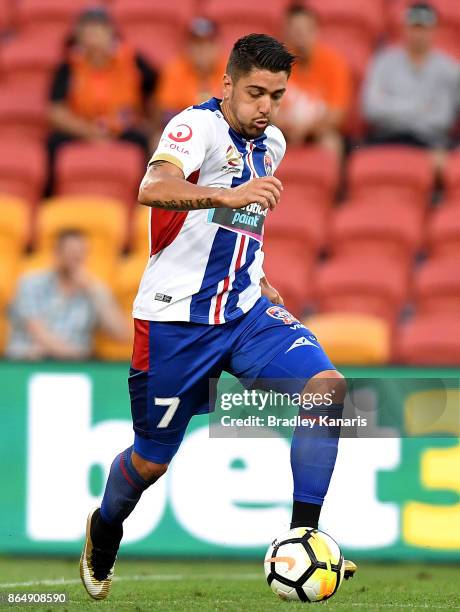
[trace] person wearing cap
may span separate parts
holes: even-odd
[[[437,15],[433,7],[426,3],[419,2],[409,6],[404,17],[404,36],[402,45],[383,50],[370,65],[363,90],[363,113],[371,126],[369,144],[399,144],[432,149],[435,166],[439,171],[445,161],[445,151],[450,147],[450,131],[454,127],[460,105],[460,66],[455,60],[434,47],[433,41],[437,23]]]
[[[170,118],[188,106],[199,104],[213,96],[220,95],[222,75],[225,71],[226,58],[223,54],[219,42],[217,25],[212,21],[203,17],[197,17],[190,22],[185,48],[181,54],[165,67],[161,75],[158,88],[157,101],[161,114],[163,123],[167,123]]]
[[[59,147],[74,140],[97,142],[118,138],[138,144],[147,154],[149,149],[148,126],[154,112],[152,98],[157,80],[157,73],[133,48],[119,39],[110,16],[103,8],[86,9],[78,18],[70,41],[68,56],[56,69],[49,95],[49,116],[53,132],[50,136],[48,146],[52,163]]]

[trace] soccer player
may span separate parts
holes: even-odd
[[[101,506],[89,514],[80,571],[85,588],[95,600],[108,596],[125,519],[130,515],[144,491],[162,476],[178,450],[192,415],[209,411],[208,382],[226,370],[241,379],[289,380],[289,392],[333,394],[335,401],[328,413],[340,417],[346,388],[343,376],[336,370],[314,336],[283,307],[281,297],[264,276],[262,244],[264,219],[278,206],[284,186],[272,175],[284,157],[285,139],[273,123],[287,84],[294,58],[279,41],[262,34],[251,34],[235,42],[223,80],[223,100],[215,98],[177,114],[167,125],[139,189],[139,203],[151,207],[151,253],[134,305],[135,335],[129,387],[135,436],[133,445],[122,452],[113,460]],[[300,427],[293,433],[291,460],[294,484],[292,527],[316,527],[335,463],[339,430],[332,428],[328,436]],[[348,561],[347,574],[352,575],[357,567]]]

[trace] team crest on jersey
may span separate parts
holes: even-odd
[[[266,311],[267,314],[274,319],[282,321],[286,325],[291,325],[295,323],[299,323],[298,319],[297,319],[290,313],[287,310],[280,306],[270,306]]]
[[[269,176],[273,175],[273,165],[271,157],[268,153],[265,153],[264,158],[264,166],[266,175]]]

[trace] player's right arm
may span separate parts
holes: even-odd
[[[281,181],[273,177],[256,178],[234,188],[221,188],[196,185],[185,179],[201,168],[207,156],[216,147],[217,137],[214,120],[210,112],[191,108],[182,112],[172,119],[166,127],[140,186],[138,200],[143,205],[170,210],[181,211],[216,208],[241,208],[256,201],[265,209],[274,209],[279,200],[282,189]]]
[[[176,165],[170,162],[162,160],[156,160],[150,165],[142,181],[139,192],[138,201],[144,205],[168,210],[185,211],[214,208],[240,208],[257,201],[264,209],[273,210],[279,201],[282,189],[282,183],[273,176],[254,179],[234,188],[218,188],[199,186],[186,181],[182,170]]]

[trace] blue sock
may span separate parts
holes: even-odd
[[[296,426],[291,444],[291,463],[294,485],[294,493],[293,526],[317,526],[320,510],[329,486],[336,460],[340,433],[340,426],[332,426],[328,427],[315,424],[312,429],[308,425]],[[343,403],[301,412],[301,417],[315,418],[326,415],[330,418],[341,418],[343,409]]]
[[[133,446],[131,446],[115,457],[111,467],[102,502],[100,512],[102,519],[107,523],[113,526],[121,525],[126,518],[131,514],[138,502],[142,494],[154,481],[145,481],[139,474],[133,466],[131,458]]]

